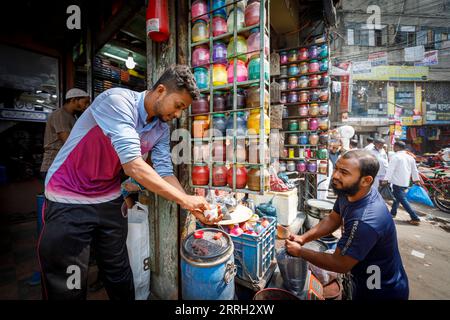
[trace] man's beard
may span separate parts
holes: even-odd
[[[337,189],[334,183],[331,184],[332,188],[336,195],[340,196],[344,196],[346,197],[350,196],[354,196],[360,189],[359,185],[361,180],[360,178],[359,180],[350,186],[343,189]]]
[[[156,100],[154,107],[155,115],[159,120],[163,122],[168,122],[164,120],[162,115],[161,113],[162,105],[162,101],[158,100],[157,102]]]

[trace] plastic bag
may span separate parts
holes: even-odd
[[[426,190],[422,187],[417,185],[413,185],[409,190],[406,195],[407,200],[409,201],[418,203],[423,204],[427,206],[434,207],[434,205]]]
[[[327,285],[333,281],[338,278],[338,274],[334,272],[325,270],[318,267],[310,263],[309,264],[309,268],[316,278],[320,281],[323,286]],[[334,253],[334,249],[330,249],[330,250],[325,251],[325,253],[332,254]]]
[[[147,300],[150,293],[150,268],[149,261],[150,257],[149,236],[148,208],[137,201],[133,208],[128,209],[128,234],[126,242],[130,264],[133,275],[135,290],[135,300]]]
[[[382,196],[384,200],[394,200],[394,196],[390,186],[389,184],[383,184],[385,185],[380,185],[378,190],[381,195]]]
[[[282,248],[277,251],[276,256],[277,262],[283,281],[285,288],[300,297],[304,290],[308,272],[308,262],[301,258],[292,256],[287,252],[285,248]]]

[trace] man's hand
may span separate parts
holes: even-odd
[[[136,184],[129,182],[127,182],[123,184],[124,187],[126,191],[131,192],[137,192],[141,190],[139,186]]]
[[[182,208],[183,208],[191,212],[198,211],[203,214],[203,211],[211,209],[208,203],[204,197],[200,196],[185,195],[183,203],[181,204]]]
[[[290,235],[289,238],[290,241],[293,241],[299,243],[300,245],[304,245],[305,243],[304,238],[300,235]]]
[[[301,257],[302,247],[299,243],[294,241],[286,240],[285,243],[286,249],[289,254],[296,257]]]
[[[223,215],[221,214],[215,219],[210,221],[209,218],[204,216],[203,212],[201,212],[197,210],[198,211],[191,211],[191,212],[202,224],[207,225],[215,225],[220,221],[223,219]]]

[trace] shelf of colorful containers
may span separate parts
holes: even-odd
[[[266,58],[262,67],[256,57],[262,54],[269,55],[269,31],[265,22],[260,20],[261,15],[266,11],[261,4],[269,1],[248,1],[248,6],[244,6],[246,1],[210,1],[203,2],[212,4],[212,8],[204,7],[195,2],[201,9],[197,16],[201,16],[207,24],[200,22],[195,31],[199,31],[197,35],[191,37],[190,47],[198,50],[197,54],[203,54],[205,48],[210,48],[210,60],[206,64],[207,56],[193,56],[191,61],[199,87],[201,93],[206,95],[202,97],[202,101],[194,102],[189,117],[191,122],[200,121],[196,126],[200,128],[201,138],[193,138],[194,141],[203,141],[211,143],[215,138],[211,134],[205,138],[204,133],[207,122],[209,129],[217,129],[219,134],[223,133],[223,124],[233,132],[235,140],[249,128],[255,130],[257,135],[245,135],[246,139],[252,137],[268,139],[270,118],[268,114],[269,100],[269,64]],[[210,164],[210,179],[208,187],[214,186],[223,190],[227,189],[212,182],[213,168]],[[253,69],[252,77],[255,81],[247,80],[249,76],[249,58],[255,61],[250,65]],[[260,46],[257,40],[258,35],[265,40],[265,45]],[[241,90],[245,88],[251,99],[246,99]],[[253,84],[259,84],[259,89],[264,88],[264,91],[249,87]],[[208,37],[197,41],[193,38],[200,38],[208,31]],[[246,117],[249,121],[244,120],[242,111],[248,111]],[[191,19],[192,27],[200,19]],[[248,48],[246,36],[250,38],[250,49]],[[261,28],[265,30],[264,36],[258,33]],[[264,74],[264,81],[259,80],[261,74]],[[244,11],[244,26],[242,22],[242,11]],[[263,168],[266,164],[254,164]],[[226,102],[224,111],[223,105],[224,96]],[[262,126],[266,127],[264,131],[258,129]],[[206,106],[209,101],[210,106],[208,111]],[[222,67],[226,64],[226,73]],[[228,30],[225,31],[225,21]],[[216,94],[217,90],[224,92]],[[226,74],[226,83],[223,75]],[[238,156],[238,161],[243,158]],[[259,92],[260,98],[256,98]],[[198,45],[209,45],[200,47]],[[255,125],[259,121],[259,126]]]
[[[315,59],[319,61],[324,60],[329,60],[328,49],[328,44],[320,44],[316,45],[318,53],[316,56],[311,56],[309,49],[314,47],[314,45],[309,47],[307,46],[296,49],[292,49],[284,50],[280,51],[280,65],[297,64],[305,62],[308,63]],[[325,47],[325,51],[319,49]]]
[[[327,150],[329,122],[328,118],[329,108],[328,104],[329,98],[330,80],[328,75],[329,63],[329,52],[327,43],[317,46],[307,46],[280,51],[281,75],[273,78],[277,78],[282,89],[281,93],[287,100],[284,104],[288,111],[288,116],[283,117],[287,130],[282,130],[286,135],[284,150],[288,150],[288,156],[279,160],[297,161],[296,169],[299,173],[316,174],[324,174],[328,173]],[[294,121],[299,121],[299,130],[290,130],[295,128]],[[292,136],[298,134],[298,143],[288,143],[297,141]],[[309,154],[315,157],[305,156],[307,149]],[[322,46],[325,50],[318,50]],[[294,157],[297,153],[301,157]],[[299,108],[289,108],[294,106]]]
[[[279,75],[273,76],[273,78],[280,79],[290,78],[293,77],[298,78],[302,77],[307,76],[321,75],[328,74],[328,71],[309,72],[305,73],[297,73],[296,75],[296,64],[291,70],[291,72],[289,72],[289,68],[287,75]]]
[[[216,90],[225,91],[229,91],[233,90],[233,89],[236,84],[237,89],[247,89],[253,85],[258,84],[259,84],[259,79],[257,80],[250,80],[242,82],[237,82],[229,83],[222,85],[216,86],[212,89]],[[203,94],[210,93],[210,90],[209,85],[208,87],[200,89],[198,90]],[[269,85],[269,82],[265,80],[265,85],[268,89]],[[194,77],[196,69],[202,69],[200,68],[194,68]],[[209,74],[207,77],[208,77],[209,80]],[[209,71],[206,69],[205,67],[206,71]]]

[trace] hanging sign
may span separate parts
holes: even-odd
[[[417,62],[413,65],[418,66],[431,66],[438,65],[439,63],[438,54],[438,50],[435,50],[431,51],[425,52],[424,58],[419,62]]]
[[[413,47],[405,48],[404,51],[404,56],[405,54],[404,60],[408,62],[412,62],[419,61],[423,60],[425,52],[424,46],[422,45]]]
[[[369,54],[368,59],[369,63],[370,62],[372,67],[380,66],[384,65],[388,65],[388,57],[387,52],[375,52],[377,53],[373,53]]]

